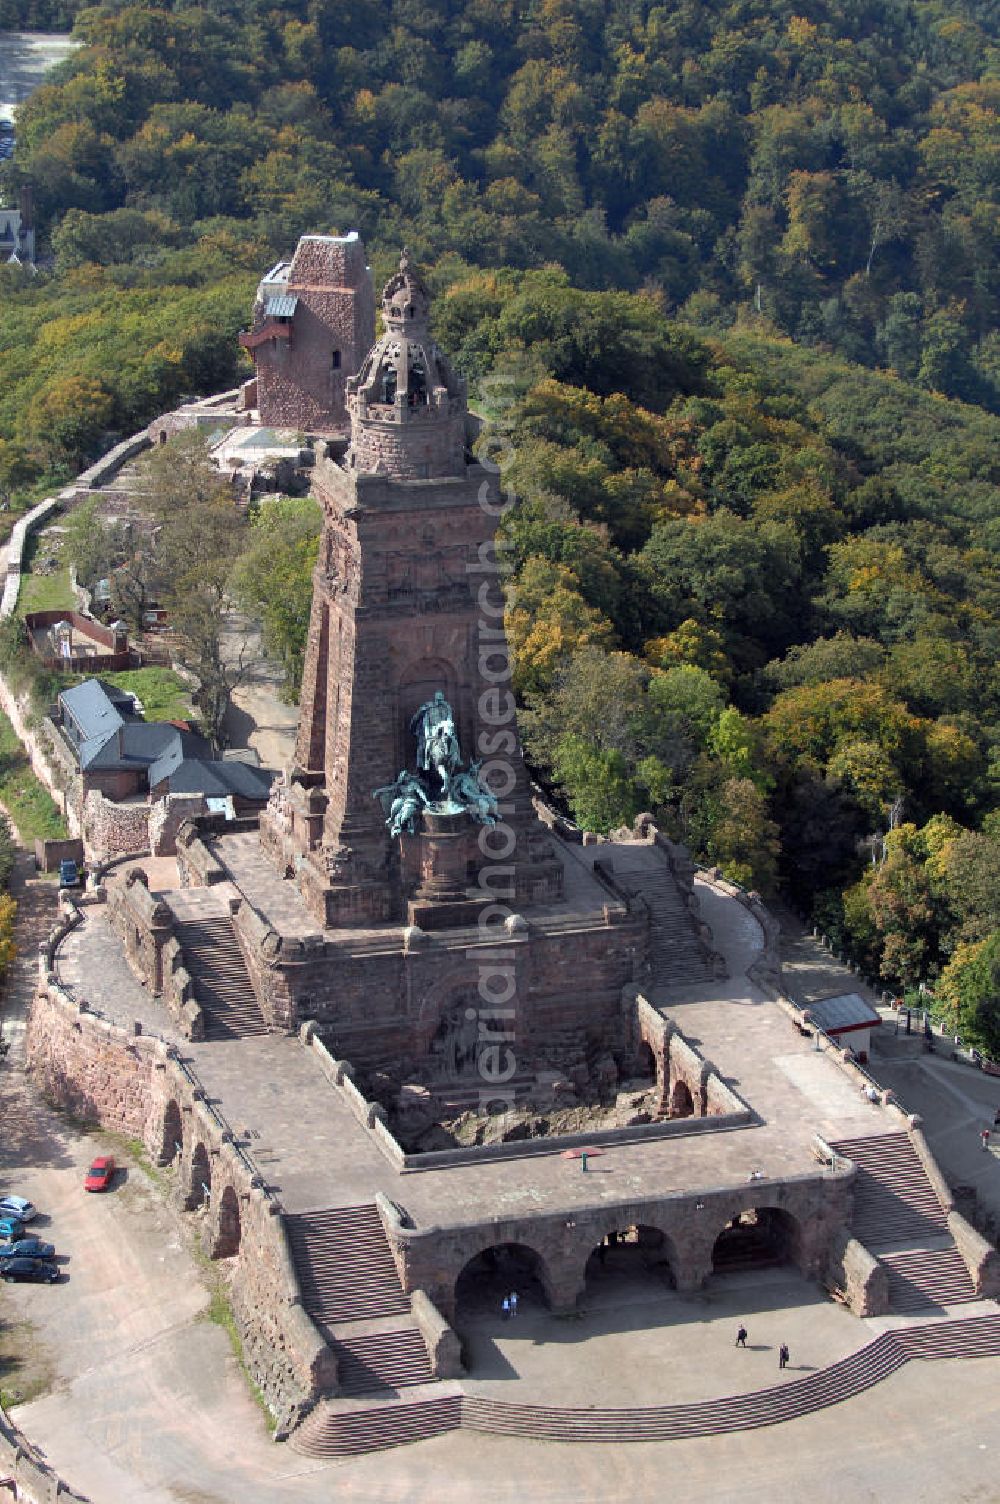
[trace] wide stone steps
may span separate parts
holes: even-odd
[[[431,1399],[411,1400],[358,1409],[344,1408],[333,1402],[321,1403],[290,1437],[290,1445],[299,1453],[315,1458],[357,1455],[430,1438],[458,1428],[461,1423],[461,1395],[452,1394]]]
[[[749,1430],[777,1424],[836,1405],[881,1383],[909,1361],[1000,1355],[1000,1316],[989,1316],[910,1327],[886,1333],[828,1368],[768,1389],[695,1403],[621,1409],[577,1408],[514,1404],[467,1393],[373,1407],[350,1407],[327,1402],[317,1408],[290,1439],[292,1447],[312,1457],[355,1455],[441,1434],[458,1426],[489,1433],[558,1442],[613,1443],[663,1441]]]
[[[651,920],[649,957],[656,983],[665,986],[691,985],[713,980],[713,970],[695,931],[694,923],[669,868],[644,864],[630,865],[617,858],[614,871],[615,878],[626,891],[643,899],[648,906]]]
[[[434,1382],[433,1376],[422,1335],[416,1329],[401,1329],[355,1338],[338,1338],[334,1345],[338,1361],[339,1391],[344,1397]]]
[[[306,1310],[317,1320],[325,1324],[354,1321],[409,1312],[410,1300],[403,1290],[378,1211],[373,1204],[286,1216],[286,1227]]]
[[[889,1273],[889,1294],[892,1307],[897,1311],[918,1310],[973,1301],[978,1298],[966,1265],[956,1248],[883,1253],[878,1257]]]
[[[209,1040],[229,1039],[266,1034],[268,1030],[260,1010],[239,944],[228,919],[219,917],[176,922],[175,931],[183,952],[184,962],[193,982],[195,995],[205,1014],[205,1038]]]
[[[844,1140],[831,1144],[833,1150],[856,1163],[859,1172],[855,1190],[852,1230],[860,1241],[871,1247],[894,1242],[918,1242],[947,1233],[947,1217],[920,1159],[905,1132],[874,1137]]]
[[[1000,1356],[1000,1316],[991,1315],[936,1322],[930,1322],[898,1329],[892,1334],[910,1359],[958,1358]]]

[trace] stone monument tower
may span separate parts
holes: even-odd
[[[362,243],[356,231],[342,237],[311,235],[301,237],[291,262],[279,262],[262,280],[258,288],[251,330],[240,334],[240,344],[250,352],[255,365],[256,405],[262,423],[324,433],[346,431],[345,385],[371,343],[374,331],[373,289]]]
[[[325,514],[312,606],[294,768],[261,823],[262,841],[289,876],[294,875],[310,912],[328,928],[363,927],[396,920],[435,930],[473,923],[503,867],[504,898],[520,908],[561,899],[563,870],[534,814],[518,737],[503,624],[503,598],[493,542],[500,506],[496,477],[468,457],[466,392],[429,333],[430,299],[425,285],[405,254],[381,298],[385,332],[346,387],[352,437],[345,455],[331,443],[315,466],[313,487]]]

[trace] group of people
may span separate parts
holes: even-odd
[[[787,1344],[783,1341],[779,1347],[779,1369],[785,1369],[788,1365],[790,1357],[790,1352]],[[741,1323],[738,1328],[735,1346],[746,1348],[748,1333],[745,1325]]]
[[[501,1303],[502,1316],[504,1320],[516,1318],[518,1309],[518,1295],[516,1289],[508,1295],[505,1295]]]

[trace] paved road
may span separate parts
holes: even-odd
[[[29,32],[0,32],[0,120],[13,121],[15,107],[38,87],[47,71],[74,51],[81,44],[64,35]]]

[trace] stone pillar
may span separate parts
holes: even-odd
[[[576,1253],[557,1259],[548,1259],[542,1281],[550,1311],[556,1315],[569,1315],[576,1311],[579,1297],[585,1291],[585,1264]]]
[[[676,1289],[682,1293],[693,1293],[702,1289],[712,1271],[712,1261],[710,1253],[708,1256],[701,1255],[688,1261],[679,1257],[676,1272]]]
[[[441,813],[424,810],[420,829],[415,837],[403,835],[403,843],[415,841],[418,847],[419,885],[408,905],[408,924],[429,930],[475,924],[482,909],[488,901],[488,895],[470,897],[469,870],[477,849],[473,823],[467,812]]]

